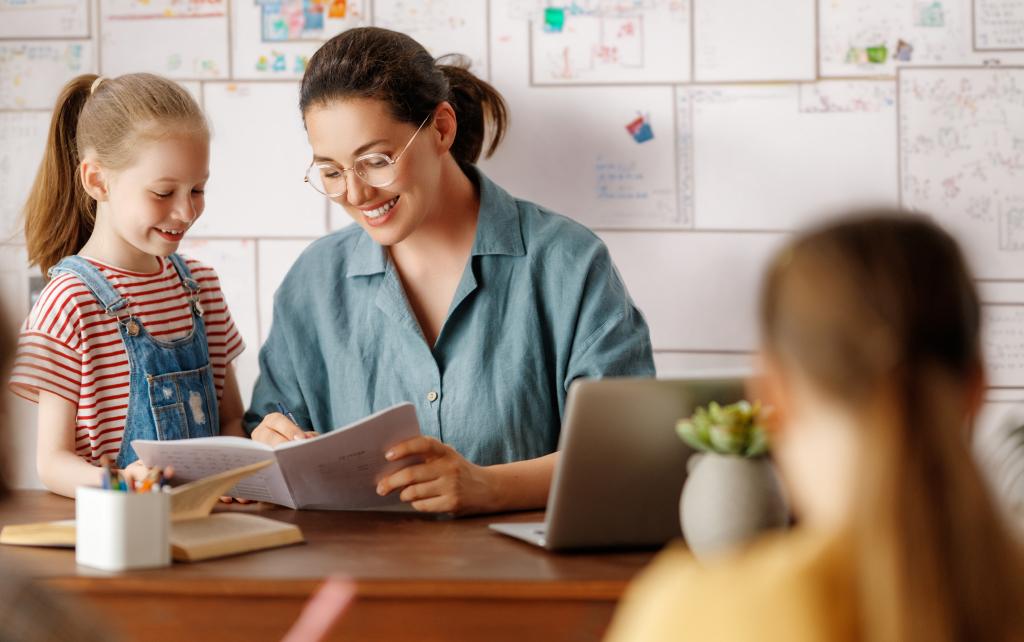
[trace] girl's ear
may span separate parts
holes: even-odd
[[[762,350],[757,356],[756,360],[758,376],[747,382],[747,393],[750,401],[760,401],[763,409],[762,414],[763,425],[773,437],[784,433],[789,402],[789,389],[784,378],[782,370],[776,359]]]
[[[105,201],[109,199],[108,184],[107,178],[104,171],[94,159],[87,158],[80,163],[80,178],[86,193],[98,202]]]
[[[433,134],[439,150],[442,154],[448,152],[454,142],[457,130],[457,119],[453,108],[449,102],[445,101],[437,106],[431,126],[431,133]]]

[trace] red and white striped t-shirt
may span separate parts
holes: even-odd
[[[10,385],[14,393],[36,403],[41,390],[49,391],[77,405],[75,453],[96,464],[102,454],[116,456],[120,448],[128,406],[129,388],[129,366],[127,353],[114,317],[109,316],[80,279],[73,274],[60,274],[46,285],[22,328]],[[121,295],[131,300],[130,309],[151,335],[162,340],[171,341],[188,335],[193,326],[188,294],[171,262],[159,257],[160,269],[150,274],[130,272],[89,259]],[[212,268],[187,257],[186,264],[200,287],[200,298],[217,396],[222,398],[226,366],[244,350],[243,341],[231,317],[216,274]]]

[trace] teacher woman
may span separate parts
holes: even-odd
[[[474,167],[485,144],[485,123],[491,127],[488,156],[504,136],[508,112],[500,93],[461,66],[437,64],[421,45],[403,34],[375,27],[346,30],[323,45],[311,59],[301,84],[300,107],[314,156],[305,180],[340,206],[358,223],[316,241],[297,259],[275,296],[272,331],[260,354],[260,372],[245,421],[252,438],[270,445],[305,436],[306,429],[325,432],[400,402],[414,403],[423,435],[398,444],[388,455],[391,460],[418,454],[425,462],[405,468],[379,483],[379,494],[397,493],[419,511],[465,514],[543,507],[546,503],[567,389],[575,378],[654,374],[648,327],[629,296],[603,243],[583,225],[511,196]],[[275,411],[279,401],[291,410],[297,424]],[[538,141],[538,154],[546,146],[569,141]]]

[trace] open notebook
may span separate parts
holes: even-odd
[[[187,483],[171,490],[171,528],[170,539],[173,559],[179,561],[196,561],[304,542],[302,532],[297,526],[249,513],[237,512],[210,513],[219,498],[243,478],[271,465],[271,461],[261,461]],[[70,547],[75,545],[75,520],[58,521],[5,526],[0,533],[0,544],[35,546]]]

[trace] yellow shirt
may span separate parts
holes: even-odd
[[[768,536],[743,552],[702,566],[681,543],[673,545],[660,554],[627,591],[612,623],[606,642],[697,640],[701,641],[782,640],[789,642],[818,641],[840,642],[859,639],[851,556],[838,539],[811,532],[795,530],[788,533]]]

